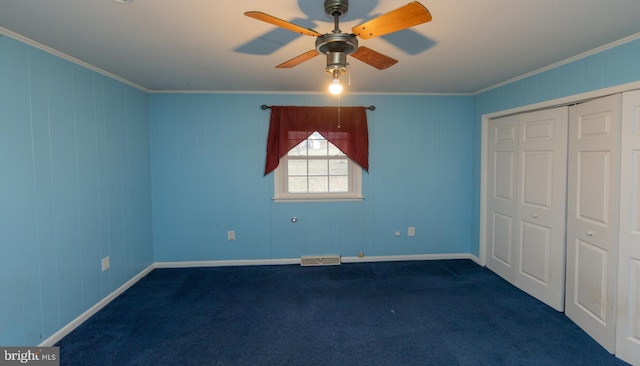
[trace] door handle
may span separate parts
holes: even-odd
[[[587,231],[586,234],[587,236],[592,237],[594,233],[591,231]]]
[[[532,217],[537,219],[538,218],[538,214],[537,213],[533,213],[532,216]]]

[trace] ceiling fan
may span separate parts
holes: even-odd
[[[315,44],[315,48],[276,66],[276,68],[292,68],[320,54],[325,54],[327,58],[325,71],[332,75],[333,80],[329,90],[336,94],[341,92],[342,88],[339,81],[339,77],[348,72],[347,54],[379,70],[383,70],[397,63],[399,61],[364,46],[359,46],[357,37],[368,39],[384,35],[409,28],[433,20],[430,12],[420,3],[416,1],[375,18],[352,28],[352,33],[344,33],[339,28],[339,17],[347,13],[349,5],[348,0],[324,0],[325,13],[334,20],[334,30],[330,33],[322,34],[313,30],[294,24],[259,11],[250,11],[243,13],[249,17],[304,35],[317,37]]]

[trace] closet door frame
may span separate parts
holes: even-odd
[[[488,160],[489,120],[509,115],[522,113],[561,106],[568,106],[581,102],[610,95],[640,89],[640,81],[639,81],[616,86],[549,100],[542,102],[506,109],[483,113],[480,117],[481,129],[480,164],[480,201],[478,209],[480,220],[478,234],[478,239],[477,258],[474,253],[472,257],[479,265],[485,266],[487,261],[486,255],[487,239],[486,229],[487,221],[486,215],[487,209],[488,175]]]
[[[486,215],[487,211],[488,173],[488,157],[489,120],[509,115],[566,105],[568,106],[581,102],[614,94],[627,92],[640,89],[640,81],[630,83],[624,84],[569,96],[523,106],[491,112],[482,113],[480,117],[481,119],[480,174],[480,202],[478,207],[480,220],[479,224],[478,239],[477,258],[472,255],[472,258],[479,264],[485,266],[487,262],[486,254],[487,242],[487,219]]]

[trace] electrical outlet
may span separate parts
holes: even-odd
[[[102,266],[102,270],[103,272],[109,269],[110,267],[110,257],[108,256],[101,259],[103,260],[101,262]]]
[[[410,236],[415,236],[415,227],[408,227],[407,235]]]
[[[235,231],[231,230],[227,232],[227,237],[229,241],[234,241],[236,239],[235,235]]]

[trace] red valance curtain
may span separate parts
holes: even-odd
[[[267,144],[267,155],[264,175],[268,174],[278,166],[280,158],[287,154],[289,150],[308,138],[312,133],[316,131],[333,144],[367,172],[368,170],[368,131],[365,107],[309,107],[287,106],[272,106],[268,139]]]

